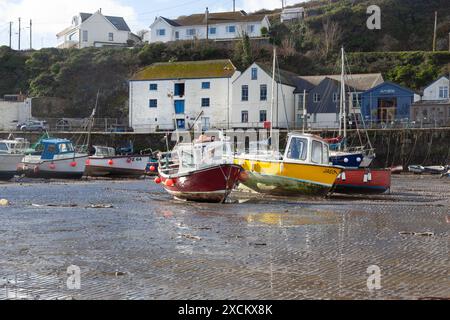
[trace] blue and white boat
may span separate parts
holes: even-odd
[[[36,148],[36,151],[28,155],[24,156],[18,168],[18,172],[23,174],[28,177],[34,178],[57,179],[79,179],[84,175],[86,163],[88,157],[87,153],[77,153],[71,141],[66,139],[57,139],[53,138],[51,139],[42,139]]]

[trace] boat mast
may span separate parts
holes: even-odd
[[[274,114],[275,90],[275,82],[276,62],[276,48],[274,45],[273,50],[273,61],[272,80],[272,84],[271,103],[271,109],[270,128],[270,143],[272,147],[273,126]]]
[[[89,124],[87,142],[87,151],[88,155],[90,151],[91,135],[93,126],[97,108],[98,106],[98,102],[100,90],[100,88],[97,93],[95,106],[89,120]]]
[[[345,62],[344,49],[342,46],[341,51],[341,82],[340,113],[340,118],[342,118],[343,140],[344,145],[344,149],[346,149],[347,128],[346,127],[347,118],[346,109],[346,101],[345,80]],[[341,129],[341,124],[340,126],[339,134],[340,136],[342,132]]]

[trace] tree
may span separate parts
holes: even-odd
[[[326,57],[328,57],[329,53],[334,50],[337,46],[341,37],[341,29],[336,21],[331,21],[329,17],[323,22],[323,38],[322,55]]]

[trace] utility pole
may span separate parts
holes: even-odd
[[[437,25],[437,11],[435,11],[435,20],[434,27],[433,44],[433,52],[436,51],[436,41]]]
[[[21,18],[18,19],[19,23],[18,36],[18,49],[20,52],[21,48]]]
[[[284,0],[281,0],[281,4],[283,10],[284,8]]]
[[[13,22],[10,22],[9,25],[9,47],[12,48],[12,26]]]
[[[235,12],[235,0],[233,0],[233,12]]]
[[[205,17],[206,21],[206,40],[209,40],[209,14],[208,7],[206,7]]]
[[[30,50],[32,50],[32,21],[30,18],[30,27],[29,25],[30,31]]]

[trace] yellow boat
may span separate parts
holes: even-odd
[[[328,143],[319,137],[314,135],[297,133],[293,132],[288,135],[288,142],[284,155],[279,154],[277,155],[267,153],[247,154],[235,156],[235,163],[241,165],[245,170],[246,174],[242,176],[241,181],[244,185],[257,192],[278,195],[289,195],[293,196],[304,195],[326,195],[332,188],[338,175],[342,172],[343,168],[341,167],[330,165],[329,156],[329,148]]]

